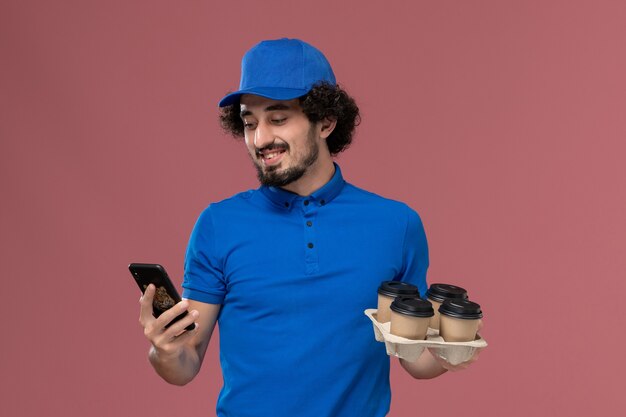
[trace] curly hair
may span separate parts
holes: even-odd
[[[307,94],[299,98],[300,106],[311,123],[316,123],[326,118],[337,121],[335,128],[326,140],[330,154],[334,156],[348,148],[352,141],[355,128],[360,122],[359,108],[353,98],[348,95],[339,85],[333,85],[325,82],[316,84]],[[239,102],[220,109],[219,120],[224,131],[236,138],[244,138],[244,127],[240,115]]]

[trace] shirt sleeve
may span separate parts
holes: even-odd
[[[209,206],[199,217],[192,231],[186,253],[184,267],[183,298],[214,304],[222,304],[226,293],[226,284],[222,270],[221,262],[217,254],[214,223]]]
[[[427,270],[429,265],[429,259],[428,248],[425,231],[421,220],[418,214],[412,209],[408,207],[408,215],[403,247],[403,268],[400,275],[400,281],[410,283],[417,286],[421,297],[425,297],[428,286],[426,279]]]

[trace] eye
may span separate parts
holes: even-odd
[[[272,119],[272,122],[275,124],[279,124],[277,125],[283,124],[286,120],[286,118],[281,118],[279,119]]]
[[[244,122],[243,127],[244,125],[244,129],[248,130],[252,130],[256,127],[256,123],[250,122]]]

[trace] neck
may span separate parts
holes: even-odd
[[[316,163],[309,167],[306,173],[299,179],[281,188],[301,196],[308,196],[321,188],[328,183],[335,173],[335,169],[332,158],[329,154],[327,159],[320,156],[316,162]]]

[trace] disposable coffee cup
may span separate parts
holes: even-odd
[[[390,306],[394,299],[399,296],[420,297],[419,291],[417,287],[408,283],[397,281],[383,281],[378,288],[378,296],[377,321],[381,323],[390,322]]]
[[[467,291],[463,288],[454,285],[441,283],[435,283],[430,285],[426,295],[428,300],[433,304],[433,308],[435,312],[434,316],[431,318],[430,327],[434,329],[439,329],[440,320],[438,311],[443,302],[447,299],[468,299]]]
[[[474,302],[464,299],[448,299],[444,301],[439,309],[440,317],[440,336],[447,342],[467,342],[475,340],[480,320],[483,316],[480,305]]]
[[[390,307],[390,314],[391,318],[390,329],[390,333],[409,339],[420,340],[424,340],[426,337],[430,320],[434,313],[431,302],[419,298],[407,297],[397,297],[392,303]]]

